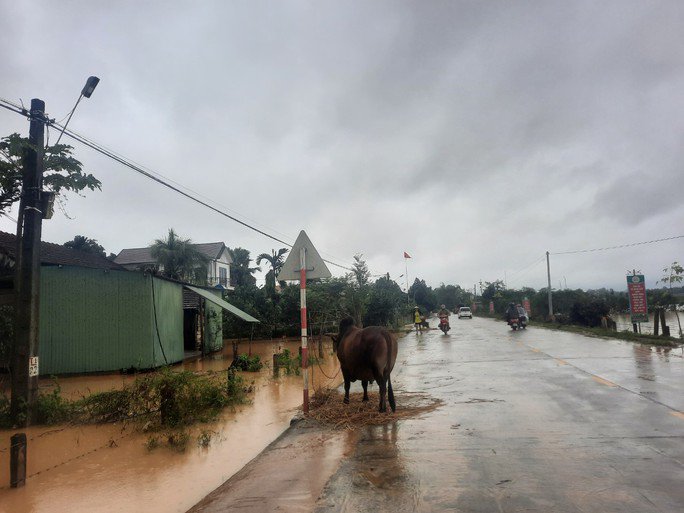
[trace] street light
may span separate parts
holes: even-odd
[[[70,113],[66,123],[63,127],[58,139],[55,144],[59,144],[62,136],[76,108],[83,97],[90,98],[100,80],[97,76],[90,76],[82,90],[80,95],[74,107]]]

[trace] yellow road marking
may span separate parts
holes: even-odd
[[[555,358],[556,362],[560,365],[567,365],[567,362],[561,359]]]
[[[530,347],[531,350],[538,353],[540,352],[540,350],[536,348],[532,347]]]
[[[599,383],[610,387],[616,387],[618,386],[614,383],[610,381],[604,379],[597,376],[592,376],[593,379]]]
[[[681,419],[684,420],[684,412],[676,411],[675,413],[674,411],[669,413],[673,414],[672,415]]]

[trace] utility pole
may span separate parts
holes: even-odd
[[[45,104],[41,99],[32,99],[30,113],[29,148],[25,151],[24,159],[22,189],[20,205],[18,233],[14,283],[16,303],[16,331],[12,371],[11,402],[11,413],[14,424],[21,427],[27,426],[32,422],[35,411],[34,406],[38,388],[39,296],[40,274],[40,246],[42,226],[41,195],[44,166],[44,138]]]
[[[553,311],[552,294],[551,285],[550,268],[549,253],[547,250],[546,254],[547,266],[548,289],[548,303],[549,317],[553,320]]]

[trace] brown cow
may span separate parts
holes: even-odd
[[[344,403],[349,404],[349,395],[350,383],[360,378],[364,392],[363,401],[368,401],[367,385],[374,380],[378,383],[380,394],[379,412],[386,412],[386,394],[391,409],[395,412],[395,402],[390,377],[397,355],[397,342],[387,330],[381,327],[373,326],[362,329],[355,326],[352,318],[345,318],[340,323],[339,334],[333,337],[333,346],[339,360],[344,380],[345,395]]]

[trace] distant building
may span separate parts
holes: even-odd
[[[233,290],[230,284],[230,264],[233,263],[225,243],[221,242],[208,243],[192,244],[195,248],[209,259],[207,266],[207,286],[221,288],[228,290]],[[156,261],[152,256],[151,247],[144,248],[129,248],[121,250],[115,259],[114,262],[129,270],[144,270],[159,267]]]

